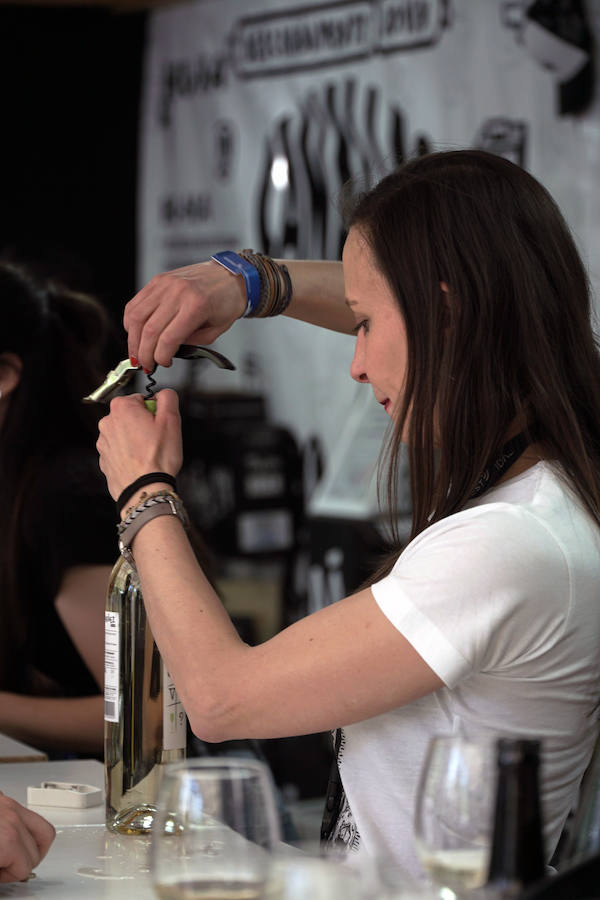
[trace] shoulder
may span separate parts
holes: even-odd
[[[486,578],[485,573],[499,575],[510,567],[517,570],[521,565],[529,571],[536,562],[553,561],[555,572],[567,565],[576,548],[572,538],[576,531],[587,533],[592,541],[600,539],[600,532],[558,471],[550,465],[541,463],[514,479],[497,488],[480,500],[473,502],[465,509],[438,522],[426,529],[412,541],[398,559],[395,570],[399,572],[420,564],[425,558],[430,562],[435,558],[441,566],[446,557],[453,568],[471,569],[474,578]]]
[[[552,641],[561,634],[570,613],[572,597],[584,580],[579,577],[585,567],[597,569],[600,564],[600,543],[597,529],[577,505],[567,486],[541,468],[529,477],[495,492],[476,504],[431,526],[411,542],[399,558],[391,573],[371,588],[381,610],[404,635],[421,646],[437,634],[439,641],[449,642],[464,662],[463,672],[491,664],[490,646],[503,649],[494,659],[505,664],[521,652],[530,652],[543,635],[552,635]],[[583,523],[581,534],[586,534],[586,554],[582,553],[564,522],[572,518]],[[591,601],[586,587],[584,603]]]

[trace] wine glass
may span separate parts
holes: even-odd
[[[492,742],[475,742],[458,735],[435,737],[431,739],[422,769],[415,810],[415,833],[418,851],[424,868],[432,881],[454,891],[456,895],[482,886],[486,879],[490,853],[495,785],[495,771]]]
[[[152,835],[152,880],[155,893],[160,900],[257,900],[262,897],[270,866],[271,854],[281,838],[275,791],[269,769],[257,759],[210,757],[193,759],[167,767],[162,780],[158,801],[158,810]]]

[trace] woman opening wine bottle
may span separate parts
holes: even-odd
[[[418,775],[430,735],[456,728],[473,741],[505,734],[542,739],[542,790],[547,854],[551,855],[575,796],[597,734],[600,679],[600,360],[592,330],[587,276],[566,223],[545,189],[525,171],[501,157],[472,149],[433,154],[410,161],[359,198],[350,213],[342,262],[275,261],[254,252],[223,253],[206,262],[157,276],[129,303],[124,314],[131,355],[146,368],[168,364],[180,342],[209,343],[241,317],[282,314],[357,336],[350,375],[368,385],[390,417],[388,488],[392,519],[400,445],[408,445],[414,519],[410,543],[388,555],[365,589],[303,619],[255,648],[244,645],[196,562],[176,513],[143,520],[127,548],[134,556],[152,629],[195,732],[205,740],[291,735],[335,729],[341,791],[328,793],[325,837],[346,843],[353,858],[388,853],[413,873],[419,871],[411,826]],[[115,500],[144,474],[159,473],[146,493],[169,489],[183,459],[176,394],[162,391],[153,417],[138,396],[115,399],[98,438],[101,466]]]

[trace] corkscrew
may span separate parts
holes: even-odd
[[[153,378],[153,374],[156,370],[156,366],[151,372],[147,373],[146,393],[144,397],[144,401],[152,400],[154,397],[154,388],[158,382]]]
[[[118,363],[116,367],[110,371],[101,385],[87,396],[83,398],[83,402],[109,402],[133,377],[141,367],[132,365],[128,358]],[[201,346],[182,344],[174,355],[174,358],[190,360],[205,358],[211,361],[220,368],[235,370],[235,366],[228,358],[214,350]],[[143,400],[148,401],[153,400],[156,381],[153,377],[156,367],[147,376],[146,395]]]

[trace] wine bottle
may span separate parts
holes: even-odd
[[[105,756],[106,824],[109,829],[124,834],[143,834],[151,831],[156,808],[155,804],[163,765],[185,758],[187,719],[173,683],[161,658],[148,623],[137,571],[121,556],[113,568],[108,588],[105,618]]]
[[[544,877],[545,867],[539,787],[539,764],[540,742],[536,740],[502,738],[497,741],[497,782],[491,853],[487,885],[495,894],[504,898],[516,897],[522,889]]]
[[[104,702],[105,739],[104,743],[106,814],[106,827],[121,834],[145,834],[152,830],[159,786],[164,764],[186,758],[187,718],[173,682],[162,661],[147,620],[139,578],[135,567],[121,555],[112,570],[108,588],[105,616],[105,679]],[[151,398],[144,402],[151,412],[156,413],[156,401]]]

